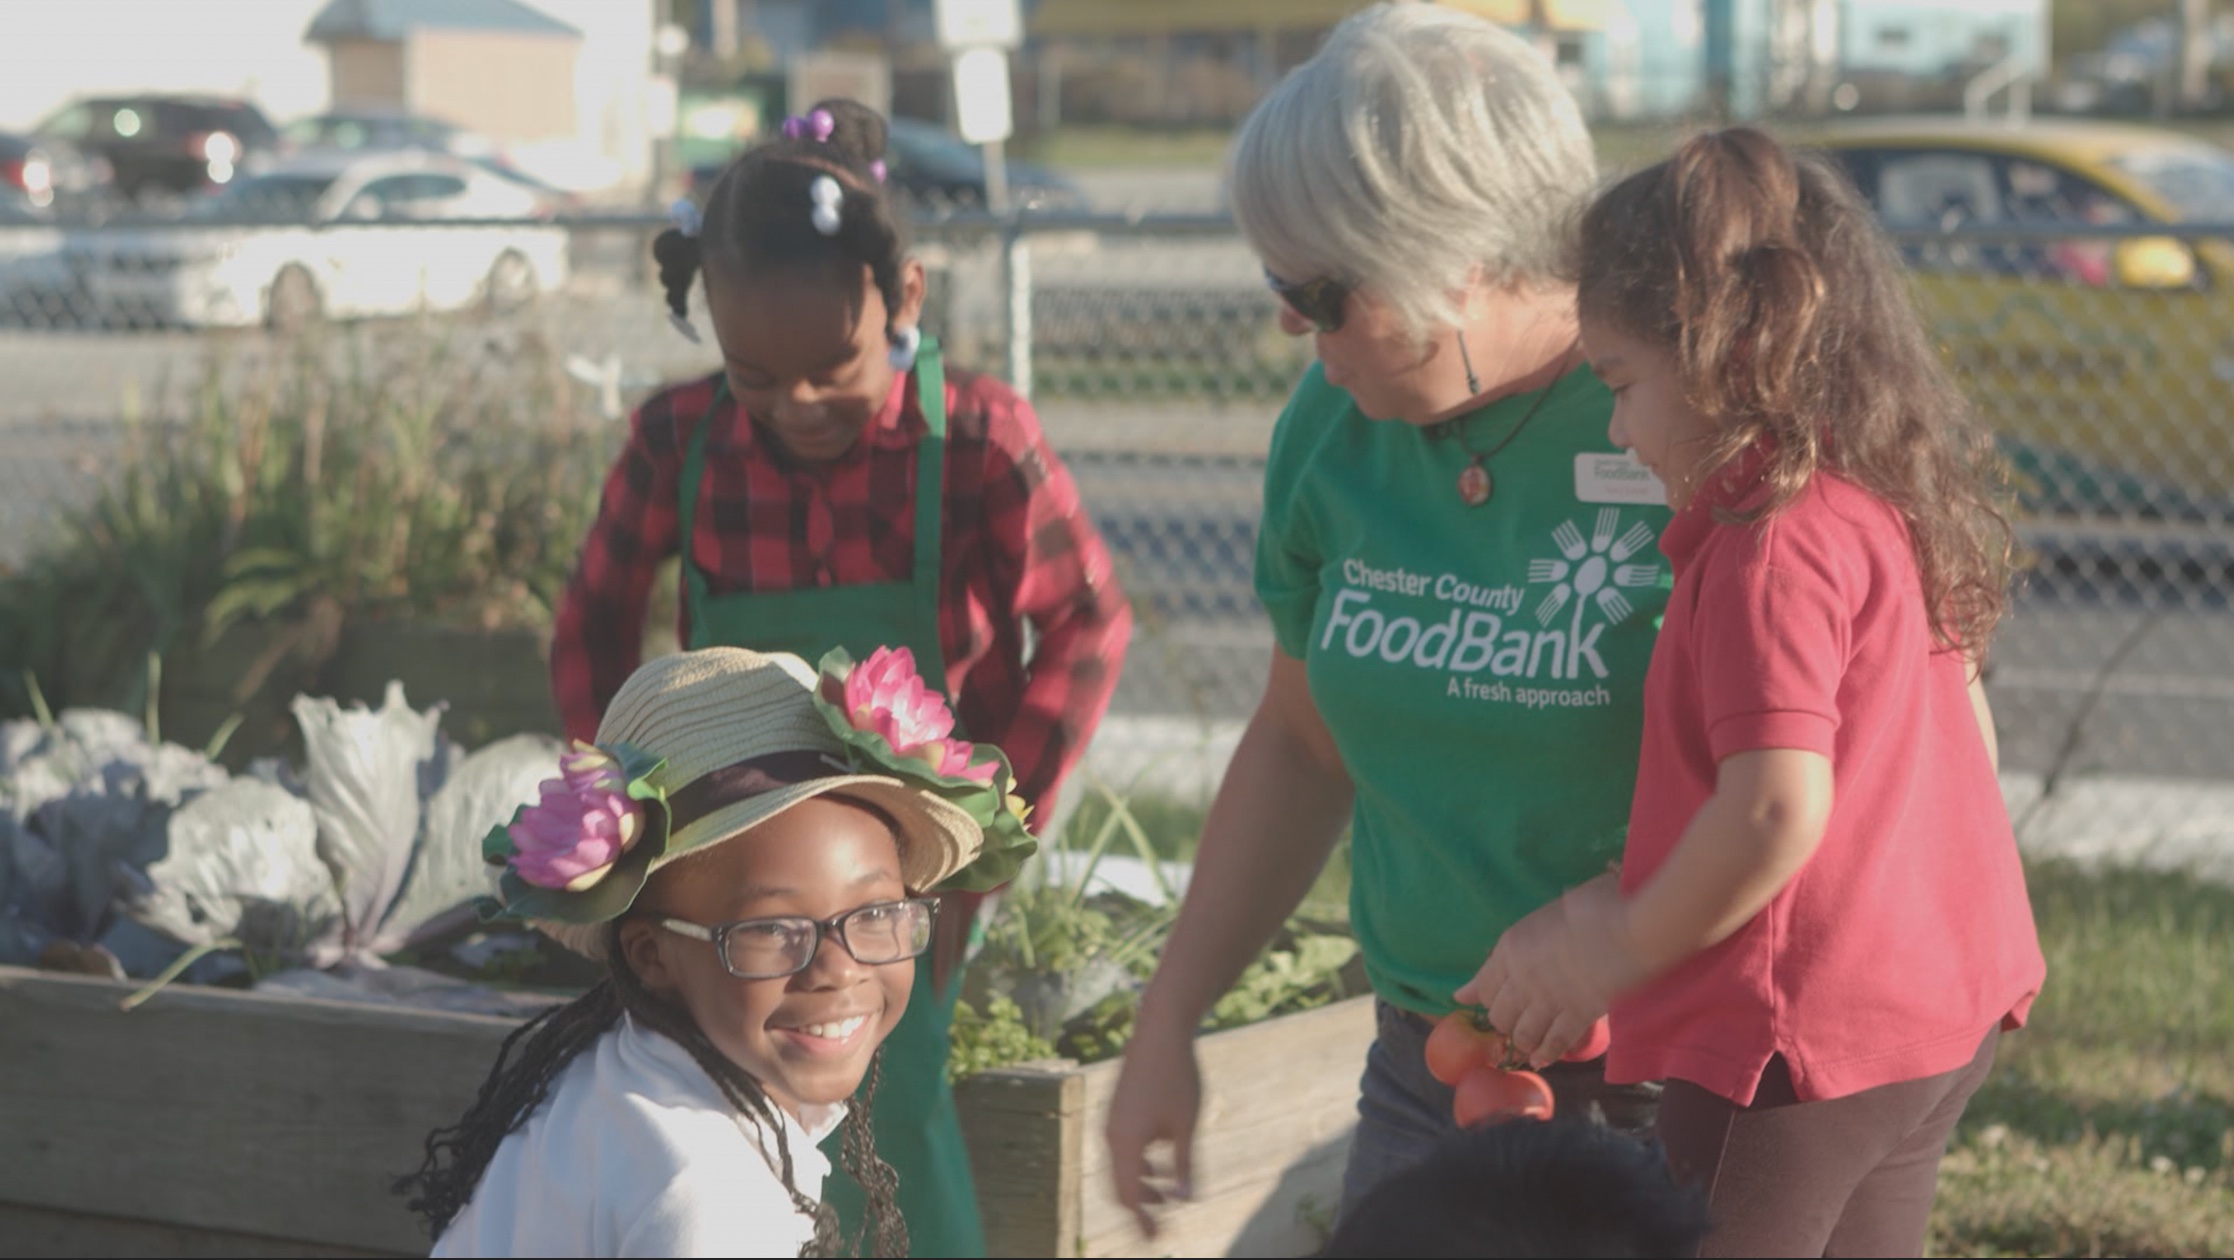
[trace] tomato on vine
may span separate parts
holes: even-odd
[[[1481,1012],[1461,1008],[1446,1015],[1437,1023],[1427,1038],[1424,1049],[1425,1062],[1431,1075],[1442,1084],[1455,1087],[1476,1067],[1498,1065],[1508,1051],[1505,1037],[1489,1026]]]
[[[1547,1082],[1538,1074],[1525,1070],[1507,1071],[1485,1064],[1468,1073],[1455,1087],[1453,1117],[1462,1129],[1505,1120],[1520,1119],[1550,1120],[1554,1111],[1553,1094]]]

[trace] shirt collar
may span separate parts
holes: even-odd
[[[896,374],[886,399],[864,429],[861,439],[835,463],[842,464],[860,457],[864,448],[895,450],[912,448],[927,429],[915,392],[913,372]],[[781,458],[777,448],[765,439],[733,394],[725,394],[723,407],[714,418],[716,427],[708,442],[709,451],[747,453],[764,450],[771,458]]]
[[[1684,569],[1719,522],[1719,513],[1728,510],[1741,510],[1758,502],[1767,491],[1761,475],[1771,450],[1766,440],[1746,450],[1698,490],[1684,507],[1676,512],[1661,534],[1658,546],[1678,572]]]

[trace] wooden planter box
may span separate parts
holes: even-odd
[[[426,1132],[457,1117],[471,1099],[511,1021],[177,986],[129,1014],[116,1007],[128,985],[0,967],[0,1256],[234,1256],[424,1254],[428,1243],[387,1185],[418,1164]],[[1201,1043],[1206,1105],[1198,1139],[1197,1202],[1172,1212],[1153,1246],[1142,1240],[1110,1195],[1101,1134],[1116,1065],[1039,1064],[983,1074],[959,1091],[994,1255],[1303,1254],[1315,1248],[1336,1198],[1364,1052],[1372,1037],[1370,998],[1357,1000],[1205,1038]]]

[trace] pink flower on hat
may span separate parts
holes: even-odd
[[[900,756],[920,759],[940,775],[989,782],[995,775],[995,764],[972,765],[973,744],[952,736],[954,719],[942,696],[928,688],[917,670],[911,649],[882,647],[851,669],[844,681],[843,706],[849,722],[859,731],[877,734]]]
[[[509,862],[523,881],[540,887],[578,892],[602,879],[642,832],[642,804],[630,796],[620,762],[599,749],[579,743],[560,759],[561,777],[542,781],[538,804],[524,808],[506,830],[515,848]]]

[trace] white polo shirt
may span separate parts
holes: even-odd
[[[780,1180],[775,1143],[725,1099],[715,1083],[682,1046],[623,1015],[622,1022],[566,1067],[543,1105],[501,1144],[469,1202],[438,1239],[433,1256],[796,1256],[814,1234],[814,1220],[800,1211]],[[830,1166],[817,1144],[836,1128],[846,1109],[838,1104],[810,1110],[807,1124],[778,1107],[793,1167],[793,1185],[817,1202]]]

